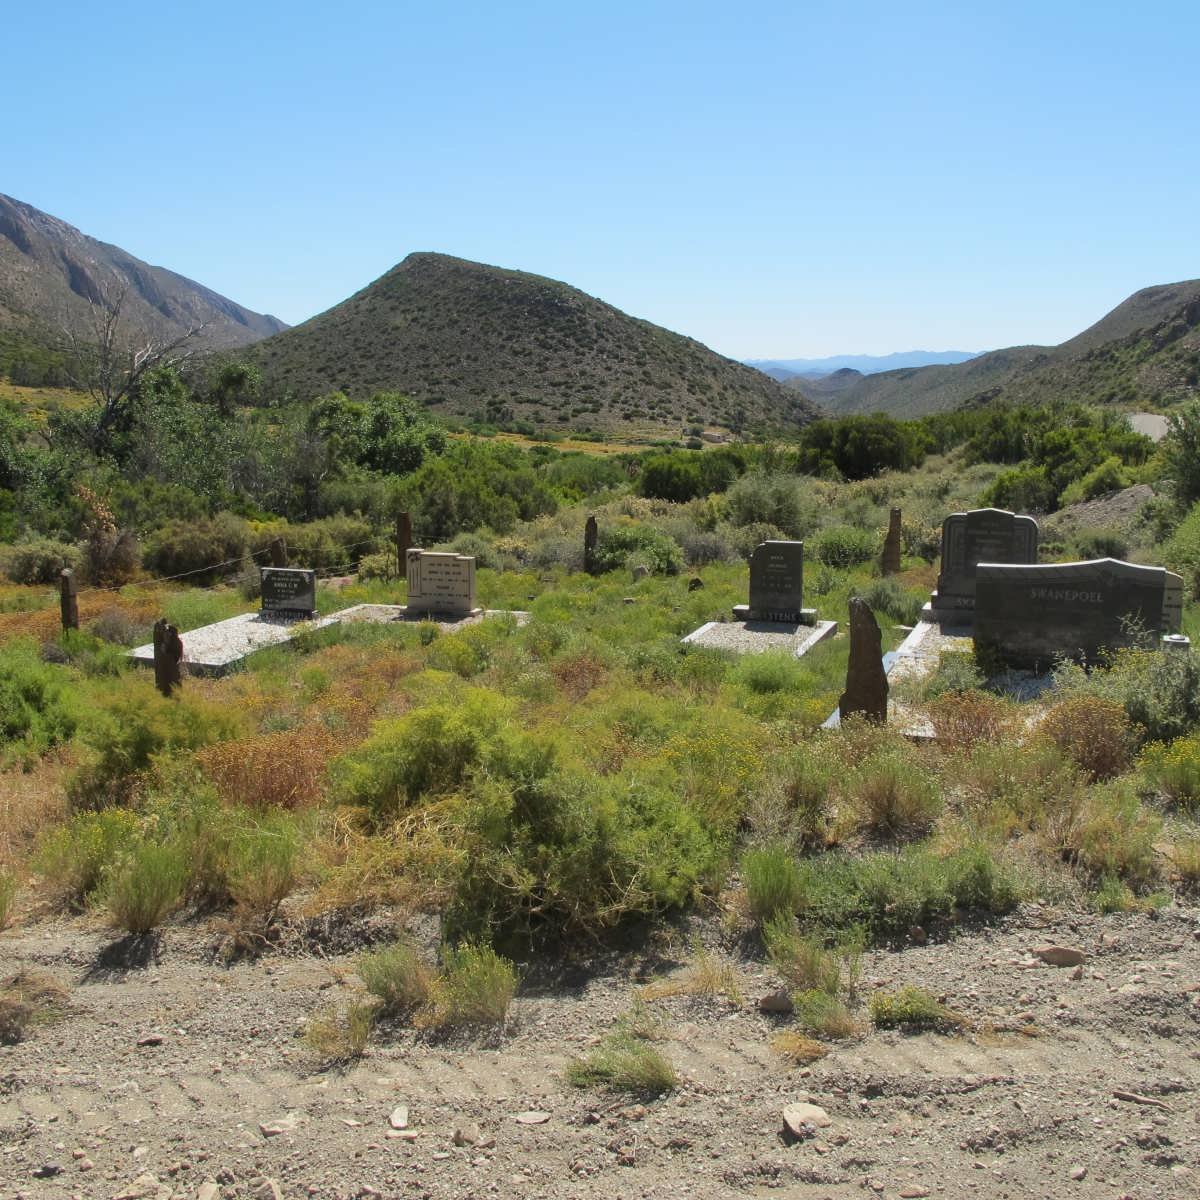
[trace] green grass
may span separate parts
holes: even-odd
[[[568,1082],[576,1087],[602,1087],[608,1090],[646,1096],[659,1096],[672,1090],[679,1084],[678,1076],[672,1064],[651,1042],[660,1030],[636,1009],[618,1023],[588,1055],[573,1059],[566,1067],[565,1075]]]
[[[786,845],[775,844],[746,851],[742,859],[742,873],[750,912],[758,924],[763,925],[780,915],[792,916],[798,909],[802,899],[802,876],[794,857]]]
[[[133,936],[144,935],[157,926],[181,901],[188,877],[187,867],[180,849],[175,846],[142,843],[135,846],[117,866],[108,879],[105,898],[113,922]]]
[[[964,1017],[950,1009],[924,989],[910,985],[891,991],[880,991],[873,994],[868,1005],[873,1023],[880,1029],[902,1029],[912,1031],[934,1030],[951,1031],[959,1029],[966,1023]]]

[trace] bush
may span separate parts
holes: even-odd
[[[792,855],[786,846],[777,844],[747,851],[742,860],[742,875],[752,916],[758,924],[765,925],[781,914],[786,914],[790,919],[798,909],[802,898],[800,887],[800,872]]]
[[[1057,506],[1057,492],[1044,467],[1034,466],[1002,472],[984,493],[980,500],[984,505],[1008,509],[1015,511],[1042,513],[1054,511]]]
[[[62,569],[78,567],[80,559],[78,547],[71,543],[62,542],[47,538],[37,538],[32,540],[3,548],[0,552],[0,566],[11,581],[18,584],[57,584]]]
[[[767,525],[779,530],[788,538],[802,538],[820,523],[820,505],[811,486],[795,476],[756,471],[742,476],[725,493],[725,504],[730,522],[735,526],[750,527]]]
[[[367,990],[379,1000],[382,1013],[395,1014],[419,1007],[429,1001],[434,983],[434,973],[421,959],[414,947],[406,941],[397,941],[391,945],[364,955],[358,960],[357,971]]]
[[[191,584],[206,584],[234,573],[247,553],[249,545],[249,527],[244,520],[228,512],[222,512],[213,517],[193,520],[174,520],[154,532],[148,539],[143,556],[144,566],[161,577],[186,576]]]
[[[885,613],[898,623],[911,626],[917,623],[926,600],[925,594],[906,590],[893,578],[876,580],[864,588],[854,588],[851,593],[862,598],[875,613]]]
[[[77,703],[67,687],[62,671],[43,661],[32,643],[21,641],[0,649],[0,763],[30,762],[50,748],[70,739],[78,724]]]
[[[913,986],[905,986],[893,991],[880,991],[873,994],[868,1002],[873,1023],[880,1029],[898,1028],[912,1030],[940,1029],[949,1031],[960,1028],[966,1023],[963,1017],[949,1009],[926,990]]]
[[[187,880],[187,868],[179,847],[143,842],[134,846],[112,871],[105,890],[105,898],[113,921],[133,936],[144,935],[154,928],[180,903]]]
[[[964,691],[949,691],[941,693],[929,702],[926,709],[939,746],[947,750],[969,748],[981,742],[997,743],[1007,734],[1014,721],[1012,706],[997,696],[978,690],[972,689]]]
[[[595,559],[597,571],[604,572],[643,564],[654,574],[676,575],[684,564],[680,548],[676,542],[650,525],[640,524],[605,526],[599,533]]]
[[[941,812],[942,802],[936,782],[926,771],[901,752],[889,751],[868,759],[852,772],[845,785],[845,794],[858,828],[882,836],[911,837],[927,831]]]
[[[358,566],[358,576],[361,581],[370,581],[377,580],[385,582],[390,582],[398,578],[396,555],[390,552],[382,552],[377,554],[367,555],[360,559]]]
[[[285,814],[261,814],[232,830],[227,851],[227,884],[229,893],[236,906],[235,920],[242,931],[266,931],[272,923],[281,903],[295,888],[299,875],[302,844],[297,827]]]
[[[1193,735],[1177,739],[1169,744],[1154,742],[1145,747],[1140,758],[1140,766],[1151,783],[1173,803],[1185,811],[1193,812],[1200,808],[1200,736]]]
[[[1159,817],[1142,806],[1131,786],[1124,781],[1118,781],[1108,786],[1092,790],[1084,806],[1072,840],[1079,866],[1095,879],[1114,878],[1136,888],[1148,886],[1156,877],[1158,870],[1154,843],[1163,825]]]
[[[1132,478],[1119,457],[1112,455],[1065,488],[1059,501],[1064,506],[1080,503],[1127,488],[1132,482]]]
[[[455,948],[448,948],[444,954],[442,967],[433,986],[429,1010],[423,1015],[422,1023],[439,1027],[504,1023],[516,989],[517,975],[514,965],[487,946],[467,943]]]
[[[1090,530],[1077,535],[1075,539],[1076,552],[1079,558],[1086,560],[1105,558],[1126,559],[1129,552],[1129,545],[1125,536],[1114,530]]]
[[[196,761],[227,803],[258,809],[294,809],[312,807],[323,799],[328,766],[337,751],[337,739],[325,728],[304,727],[221,742],[197,751]]]
[[[799,747],[776,760],[771,769],[764,792],[764,802],[776,816],[776,823],[788,829],[802,846],[821,847],[825,844],[830,803],[834,785],[832,768],[826,760],[813,753],[809,747]]]
[[[925,696],[932,699],[947,693],[958,693],[979,690],[985,682],[983,674],[979,669],[973,651],[941,651],[936,671],[928,679],[924,688]]]
[[[32,863],[33,869],[41,878],[47,892],[58,902],[77,909],[96,896],[111,868],[136,842],[140,833],[138,819],[131,813],[120,808],[96,813],[79,813],[65,824],[49,831],[40,838]]]
[[[845,568],[869,561],[880,552],[879,539],[872,531],[851,526],[844,525],[830,527],[822,531],[809,541],[809,549],[816,559],[827,566]]]
[[[1196,502],[1163,546],[1163,559],[1168,566],[1182,575],[1193,599],[1200,597],[1200,504]]]
[[[825,1038],[836,1040],[852,1037],[861,1032],[860,1022],[855,1018],[845,1003],[835,995],[826,990],[809,989],[794,993],[792,999],[797,1023],[807,1032]]]
[[[1128,767],[1134,749],[1135,739],[1123,706],[1118,701],[1099,696],[1079,695],[1062,700],[1053,706],[1040,724],[1040,732],[1093,780],[1105,780],[1117,775]]]
[[[304,1042],[323,1063],[347,1063],[361,1057],[367,1047],[376,1015],[376,1007],[372,1002],[352,1001],[341,1007],[335,1005],[324,1008],[309,1021],[304,1030]]]

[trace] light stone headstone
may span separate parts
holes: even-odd
[[[1160,568],[1108,558],[1074,563],[1035,565],[978,563],[974,633],[977,648],[1008,665],[1046,668],[1062,657],[1095,663],[1104,651],[1137,644],[1156,645],[1164,634],[1178,632],[1182,618],[1183,578]]]
[[[942,529],[941,566],[936,591],[930,601],[934,609],[968,612],[975,608],[976,586],[976,567],[979,562],[1031,565],[1037,563],[1039,528],[1034,518],[996,509],[979,509],[951,515],[944,520]]]
[[[406,610],[410,613],[432,613],[459,616],[471,615],[480,611],[475,603],[475,557],[444,552],[427,552],[418,548],[408,549],[406,560],[407,593]]]

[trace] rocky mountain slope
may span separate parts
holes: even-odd
[[[1056,347],[1025,346],[993,351],[964,363],[869,375],[825,402],[837,413],[887,412],[897,416],[915,416],[968,404],[1038,402],[1061,399],[1131,408],[1163,407],[1200,395],[1200,279],[1147,288],[1139,291],[1082,333]]]
[[[66,222],[0,193],[0,330],[16,331],[42,340],[59,336],[65,326],[85,338],[92,329],[93,304],[124,291],[122,319],[128,332],[136,339],[172,340],[199,325],[205,326],[196,343],[209,348],[229,348],[247,345],[287,328],[279,319],[255,313],[203,286],[173,272],[146,263],[118,247],[91,238]]]
[[[402,391],[450,414],[525,419],[550,428],[587,427],[605,430],[636,425],[678,430],[679,426],[786,427],[812,420],[816,410],[808,400],[748,366],[720,356],[698,342],[634,317],[563,283],[548,278],[431,253],[413,253],[375,282],[330,310],[255,347],[252,356],[262,366],[269,393],[303,399],[336,389],[358,397],[384,388]]]

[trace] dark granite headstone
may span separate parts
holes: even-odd
[[[886,723],[889,686],[883,662],[881,631],[870,607],[860,597],[851,597],[849,604],[849,629],[850,647],[845,690],[839,701],[839,716],[842,721],[853,715],[864,716],[869,722]]]
[[[981,562],[1008,564],[1035,564],[1037,560],[1039,529],[1034,518],[996,509],[979,509],[947,516],[942,526],[941,567],[936,591],[930,601],[934,609],[969,612],[975,607],[976,585],[976,565]]]
[[[766,541],[755,548],[750,561],[749,605],[734,607],[734,615],[742,620],[783,623],[812,623],[813,610],[804,610],[802,605],[803,577],[803,543],[799,541]]]
[[[897,574],[901,568],[902,533],[901,526],[901,509],[894,507],[890,510],[889,525],[883,547],[881,567],[884,575]]]
[[[261,570],[261,612],[265,615],[290,616],[311,616],[316,610],[315,592],[316,576],[313,570],[268,567]]]
[[[977,649],[1008,665],[1045,668],[1061,657],[1095,662],[1102,651],[1138,644],[1155,645],[1162,634],[1179,631],[1182,614],[1182,578],[1159,567],[1142,566],[1108,558],[1075,563],[1036,565],[977,564],[976,573],[976,600],[974,634]]]

